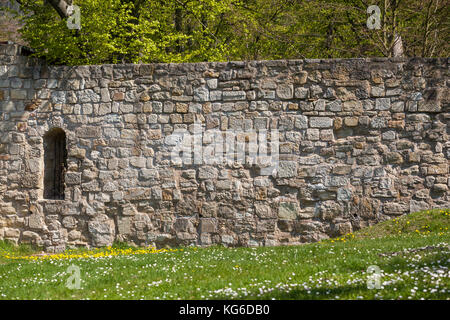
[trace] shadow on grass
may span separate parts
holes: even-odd
[[[309,290],[297,288],[298,289],[293,289],[288,292],[274,292],[269,298],[275,298],[281,300],[313,300],[334,299],[338,296],[340,298],[344,298],[351,296],[356,296],[362,292],[368,290],[366,285],[358,285],[356,286],[346,285],[335,288],[325,288],[327,287],[316,288]]]
[[[407,300],[408,296],[407,291],[409,290],[409,286],[404,283],[397,283],[391,287],[386,287],[383,289],[368,289],[367,284],[349,285],[345,285],[333,288],[320,287],[309,290],[297,288],[298,289],[293,289],[289,292],[273,292],[262,297],[250,297],[250,299],[254,298],[259,299],[270,299],[274,298],[278,300],[360,300],[372,300],[376,299],[375,294],[380,294],[379,299]],[[426,299],[442,299],[443,294],[437,293]]]
[[[381,299],[402,299],[407,300],[411,293],[410,289],[416,285],[413,279],[406,276],[396,282],[386,286],[382,289],[369,289],[366,282],[355,284],[343,285],[336,287],[323,287],[307,289],[301,288],[291,288],[288,293],[282,289],[273,291],[262,296],[242,297],[241,298],[267,299],[294,300],[349,299],[355,299],[360,296],[364,299],[375,299],[378,292]],[[449,267],[449,262],[450,252],[446,251],[442,251],[442,248],[435,248],[427,252],[427,256],[422,256],[420,260],[412,263],[411,258],[417,253],[409,253],[391,257],[386,257],[375,262],[382,272],[397,274],[399,270],[403,274],[408,272],[412,275],[411,271],[423,269],[428,270],[434,266],[439,267]],[[449,297],[441,292],[427,294],[426,299],[446,299]],[[362,272],[358,278],[364,281],[369,275]],[[390,279],[386,277],[381,277],[381,283]],[[347,274],[354,272],[353,268],[349,268]],[[413,294],[412,299],[417,299]],[[345,273],[337,276],[345,276]]]

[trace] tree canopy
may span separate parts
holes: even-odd
[[[35,50],[37,56],[45,57],[51,63],[72,65],[81,64],[221,61],[234,60],[314,58],[336,58],[382,56],[449,56],[449,3],[442,0],[234,0],[26,0],[19,0],[20,10],[15,13],[21,24],[20,33],[24,41]],[[71,12],[67,9],[73,4],[80,8],[81,29],[69,29],[66,24]],[[380,7],[380,29],[369,29],[367,22],[370,17],[367,9],[371,4]]]

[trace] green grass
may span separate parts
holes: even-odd
[[[7,259],[2,255],[4,254],[8,254],[16,256],[24,256],[29,255],[37,253],[35,252],[40,248],[34,248],[31,246],[26,244],[16,245],[11,242],[3,240],[0,240],[0,264],[5,264],[9,262],[9,259]]]
[[[450,209],[419,212],[384,222],[355,233],[317,243],[293,246],[250,248],[180,248],[176,251],[147,254],[133,254],[110,257],[30,261],[22,259],[12,259],[0,258],[0,299],[422,299],[450,299],[450,230]],[[16,257],[33,254],[33,249],[26,246],[15,247],[2,241],[0,245],[0,257],[6,254]],[[71,275],[67,269],[72,265],[80,267],[81,289],[68,289],[65,284]],[[373,265],[378,266],[380,273],[380,288],[368,289],[370,278],[366,270]],[[109,252],[127,249],[123,244],[119,244]],[[94,252],[107,252],[109,249],[99,249]],[[77,254],[86,251],[76,250]],[[134,252],[139,249],[128,249]]]

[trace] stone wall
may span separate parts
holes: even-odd
[[[392,217],[423,209],[450,207],[449,142],[449,59],[367,59],[264,61],[214,63],[82,66],[73,67],[51,66],[23,55],[23,47],[9,44],[0,46],[0,239],[34,243],[45,247],[48,251],[59,251],[68,246],[108,246],[115,240],[160,246],[224,244],[230,246],[261,246],[309,242],[349,232]],[[276,171],[269,175],[261,173],[262,165],[250,161],[209,165],[204,163],[181,164],[173,162],[170,139],[178,129],[194,130],[194,121],[201,122],[202,129],[245,132],[261,130],[277,130],[279,134],[279,160]],[[51,128],[62,128],[66,134],[67,160],[65,179],[64,200],[44,200],[44,136]],[[208,145],[208,139],[203,136],[203,146]]]

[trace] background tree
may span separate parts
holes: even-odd
[[[19,30],[21,26],[18,20],[16,20],[12,11],[18,12],[16,11],[19,10],[19,4],[14,1],[0,0],[0,41],[12,41],[21,44],[25,44],[20,35]]]
[[[15,13],[23,26],[20,30],[21,38],[41,56],[56,64],[92,64],[109,63],[225,61],[230,60],[359,57],[382,56],[449,56],[449,1],[439,0],[151,0],[73,0],[73,4],[81,8],[81,30],[69,30],[66,25],[70,0],[20,0],[20,12]],[[377,5],[380,9],[380,29],[369,29],[366,24],[369,16],[367,12],[368,5]]]

